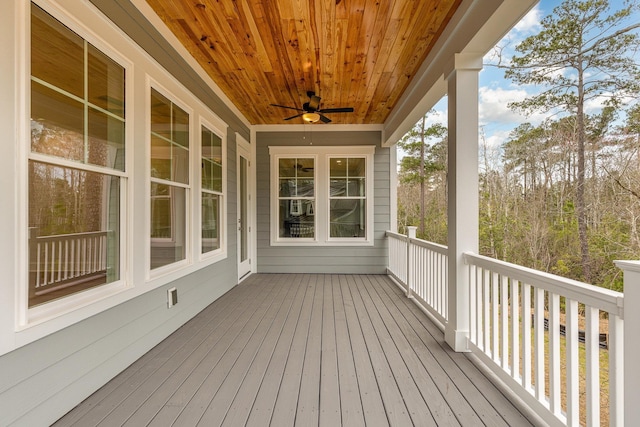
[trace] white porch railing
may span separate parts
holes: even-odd
[[[467,253],[464,258],[469,267],[470,303],[469,348],[518,395],[550,424],[579,426],[581,418],[589,426],[598,426],[601,422],[601,408],[609,413],[609,425],[622,425],[622,368],[618,365],[623,349],[622,314],[624,295],[617,292],[474,254]],[[600,330],[608,331],[607,349],[601,349]],[[581,394],[585,396],[580,403]]]
[[[76,285],[93,279],[97,276],[106,274],[107,266],[107,231],[101,231],[49,236],[32,236],[30,241],[31,291],[32,295],[43,295],[67,287]]]
[[[471,253],[465,253],[469,277],[469,318],[468,347],[502,382],[549,425],[601,425],[601,417],[612,426],[624,426],[623,379],[624,375],[623,350],[623,316],[624,294]],[[387,231],[389,246],[389,274],[407,290],[407,294],[420,302],[428,312],[446,325],[447,319],[447,247]]]
[[[446,322],[448,298],[446,286],[448,282],[447,265],[447,247],[415,238],[415,228],[410,228],[410,236],[405,236],[400,234],[387,231],[389,246],[389,262],[388,273],[404,286],[408,297],[414,298],[432,315],[440,322],[442,327]]]

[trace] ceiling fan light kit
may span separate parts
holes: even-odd
[[[314,123],[320,120],[320,114],[313,112],[303,113],[302,116],[303,120],[310,123]]]
[[[270,104],[271,106],[288,109],[299,111],[300,113],[290,117],[285,118],[284,120],[289,120],[300,117],[307,123],[314,123],[321,121],[324,123],[330,123],[332,120],[325,116],[326,113],[338,113],[353,112],[354,108],[350,107],[319,109],[321,98],[315,94],[315,92],[310,91],[306,94],[309,98],[309,102],[305,102],[302,107],[302,109],[283,105],[274,104]]]

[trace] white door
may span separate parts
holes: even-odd
[[[251,172],[251,153],[249,144],[237,134],[237,181],[238,185],[237,192],[237,236],[238,258],[238,279],[239,281],[246,276],[252,271],[252,237],[251,220],[252,216],[251,201],[251,178],[253,175]]]

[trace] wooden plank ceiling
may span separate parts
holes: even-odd
[[[284,118],[296,115],[296,111],[270,106],[276,104],[300,108],[309,100],[307,91],[312,91],[322,98],[319,109],[353,107],[355,112],[326,113],[333,123],[350,124],[380,124],[384,122],[456,10],[462,0],[146,0],[149,4],[227,96],[252,124],[303,124],[300,117],[285,122]]]

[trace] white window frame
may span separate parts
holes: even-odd
[[[33,0],[24,3],[22,12],[23,22],[17,27],[22,30],[17,38],[16,43],[24,48],[25,54],[19,67],[19,83],[21,104],[18,110],[24,112],[20,125],[20,156],[23,169],[20,178],[21,182],[19,188],[24,197],[20,202],[19,241],[21,242],[20,279],[16,283],[16,304],[15,331],[21,331],[45,323],[70,312],[77,311],[97,301],[106,299],[132,286],[128,279],[129,241],[128,229],[126,225],[130,218],[129,195],[132,170],[132,155],[133,115],[132,110],[133,88],[130,80],[134,70],[133,62],[118,52],[107,42],[63,9],[45,0]],[[31,151],[30,119],[31,99],[31,75],[30,71],[31,51],[31,3],[38,6],[113,61],[122,66],[127,77],[125,81],[125,124],[125,170],[121,171],[91,164],[84,164]],[[28,303],[29,237],[27,228],[28,204],[29,160],[51,165],[76,169],[120,178],[120,216],[119,279],[113,282],[98,286],[29,308]]]
[[[270,179],[271,183],[270,198],[270,246],[372,246],[374,242],[374,162],[375,146],[365,145],[358,146],[269,146],[270,162]],[[329,171],[329,160],[336,157],[353,158],[364,158],[366,171],[365,175],[366,223],[365,236],[356,238],[350,237],[330,238]],[[279,169],[278,165],[281,158],[306,158],[315,157],[315,195],[314,213],[315,219],[315,238],[279,237]]]
[[[151,182],[185,189],[185,212],[184,247],[185,255],[183,259],[156,268],[151,270],[151,244],[165,245],[173,245],[176,237],[166,238],[153,238],[147,232],[147,272],[149,280],[180,270],[193,263],[193,246],[194,242],[193,233],[193,212],[194,202],[193,198],[194,180],[194,151],[199,151],[198,147],[194,148],[195,140],[199,145],[200,138],[194,138],[194,123],[199,121],[194,119],[195,115],[193,108],[180,97],[168,90],[161,84],[148,76],[146,99],[147,104],[146,113],[146,138],[147,154],[146,159],[148,170],[148,177],[146,197],[147,209],[147,230],[151,230]],[[184,183],[151,177],[151,97],[152,89],[159,93],[185,112],[189,117],[189,136],[188,159],[189,168],[188,183]],[[172,215],[172,233],[173,229],[174,214]]]
[[[196,205],[194,211],[195,215],[194,224],[197,224],[197,231],[195,241],[196,248],[194,253],[198,253],[198,259],[210,263],[214,263],[227,257],[227,168],[228,164],[227,153],[227,126],[219,119],[211,113],[206,117],[200,115],[198,122],[198,131],[197,136],[198,144],[195,150],[199,165],[202,158],[202,151],[201,130],[203,126],[222,139],[222,193],[203,189],[201,168],[197,168],[195,183],[198,193]],[[202,244],[202,193],[205,192],[219,195],[219,217],[220,230],[218,234],[220,241],[219,248],[205,253],[201,252]]]

